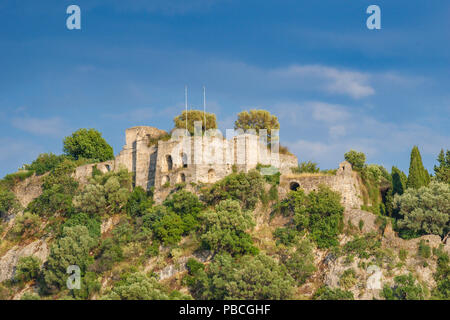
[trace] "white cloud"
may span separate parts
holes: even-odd
[[[395,123],[378,120],[372,116],[365,114],[363,109],[359,108],[352,112],[352,107],[315,101],[317,102],[287,103],[280,103],[276,105],[276,112],[279,116],[282,128],[287,131],[291,130],[298,132],[297,140],[281,141],[282,144],[287,145],[292,152],[298,156],[300,161],[314,160],[324,167],[336,167],[339,162],[343,160],[344,153],[352,149],[358,150],[366,153],[369,162],[383,157],[388,153],[392,159],[402,154],[402,161],[407,161],[403,155],[409,153],[413,145],[418,145],[423,156],[434,160],[441,148],[449,148],[449,136],[444,136],[432,129],[421,125]],[[392,163],[387,166],[399,163]]]
[[[356,99],[366,97],[375,94],[375,89],[368,84],[370,76],[369,74],[360,72],[334,68],[334,67],[319,65],[293,65],[286,68],[282,68],[274,71],[274,73],[282,77],[305,80],[317,81],[319,88],[331,93],[348,95]]]
[[[44,118],[20,117],[22,118],[13,118],[11,123],[15,128],[34,134],[39,135],[56,136],[60,136],[64,134],[67,130],[65,125],[62,119],[58,117]]]

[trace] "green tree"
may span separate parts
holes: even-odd
[[[258,135],[260,129],[267,129],[267,142],[270,143],[272,136],[272,130],[280,128],[279,122],[277,117],[269,112],[265,110],[259,110],[253,109],[249,111],[251,112],[245,111],[240,112],[234,126],[235,129],[241,129],[245,131],[252,129],[254,129]]]
[[[407,188],[411,188],[418,189],[423,186],[427,186],[430,181],[430,177],[426,169],[424,168],[419,150],[417,146],[414,146],[411,152],[409,172],[407,183]]]
[[[434,166],[435,175],[437,180],[440,182],[450,183],[450,150],[446,150],[445,154],[443,149],[441,149],[437,159],[439,166]]]
[[[366,157],[364,153],[362,152],[358,152],[354,150],[350,150],[350,151],[344,154],[344,156],[345,160],[349,162],[352,166],[353,169],[357,170],[361,170],[365,165]]]
[[[76,225],[78,226],[64,228],[63,233],[61,238],[57,239],[51,247],[49,256],[44,268],[43,275],[43,279],[45,285],[43,289],[48,292],[54,292],[65,287],[67,278],[67,267],[71,265],[76,265],[80,267],[82,275],[83,277],[87,267],[92,263],[92,259],[89,255],[90,250],[97,244],[97,241],[89,235],[89,230],[84,226]]]
[[[93,177],[90,182],[79,194],[75,196],[73,200],[74,207],[80,212],[84,212],[93,215],[102,215],[106,213],[110,214],[119,213],[126,207],[131,191],[131,174],[126,170],[124,169],[117,172],[110,172],[106,174],[98,174]]]
[[[251,213],[246,211],[242,212],[241,208],[238,201],[228,200],[223,200],[216,206],[215,210],[209,210],[199,215],[202,222],[203,229],[201,233],[201,239],[207,247],[217,252],[221,251],[225,251],[233,255],[237,254],[256,253],[257,249],[253,246],[251,236],[245,232],[255,226]]]
[[[42,263],[40,259],[34,256],[27,256],[19,259],[19,261],[16,267],[14,278],[17,282],[25,283],[29,281],[37,279],[40,271],[40,267]]]
[[[400,229],[404,229],[399,235],[405,234],[405,231],[410,231],[411,236],[419,236],[425,234],[436,234],[444,237],[449,229],[450,205],[450,185],[444,183],[432,182],[426,187],[422,187],[419,189],[407,189],[403,196],[395,195],[394,200],[394,205],[403,219],[399,219],[397,223]]]
[[[300,285],[306,282],[307,279],[317,270],[315,266],[314,259],[314,251],[313,253],[314,246],[311,242],[307,240],[302,240],[297,246],[296,250],[285,260],[285,264],[289,273],[298,283]]]
[[[232,300],[271,300],[288,299],[292,296],[294,281],[287,272],[285,267],[279,264],[272,258],[265,255],[249,256],[245,256],[235,261],[231,256],[227,254],[216,255],[213,262],[209,266],[207,271],[198,271],[195,284],[191,288],[194,296],[198,299]]]
[[[113,148],[110,146],[102,136],[101,133],[94,129],[79,129],[70,136],[66,137],[63,142],[64,146],[64,152],[75,159],[83,158],[95,160],[100,162],[110,160],[114,158]]]
[[[309,231],[311,237],[317,244],[319,248],[328,248],[338,244],[337,237],[341,230],[343,223],[343,213],[344,209],[340,203],[340,195],[325,186],[321,185],[318,191],[313,191],[306,195],[302,189],[290,192],[287,198],[282,204],[282,210],[287,211],[294,215],[294,222],[298,230],[305,230]]]
[[[175,128],[180,129],[186,129],[186,114],[187,116],[187,128],[190,134],[194,136],[194,122],[199,121],[202,123],[202,133],[206,130],[213,129],[217,128],[216,118],[215,114],[201,111],[199,110],[191,110],[186,113],[184,110],[181,115],[176,116],[173,120],[174,122]],[[206,126],[205,123],[205,118],[206,120]]]

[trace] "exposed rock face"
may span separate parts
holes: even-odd
[[[16,266],[20,258],[28,256],[35,256],[42,260],[42,263],[46,261],[49,253],[49,249],[47,243],[43,240],[37,240],[24,247],[15,246],[6,253],[0,260],[0,282],[10,279],[14,276]]]
[[[392,225],[388,224],[385,229],[382,244],[386,247],[398,249],[403,249],[408,251],[412,253],[416,253],[418,248],[419,243],[423,240],[428,245],[432,248],[438,248],[442,243],[444,246],[444,250],[450,255],[450,247],[448,244],[444,244],[441,240],[440,236],[436,235],[427,235],[414,239],[407,240],[399,238],[392,229]]]
[[[20,182],[15,185],[12,191],[14,192],[21,205],[25,207],[35,198],[41,195],[42,191],[42,186],[41,188],[43,178],[47,175],[38,176],[34,175]]]
[[[378,227],[376,224],[376,215],[370,212],[358,209],[349,209],[347,208],[344,212],[344,223],[348,223],[349,220],[353,226],[358,227],[361,220],[363,222],[363,227],[361,231],[364,233],[374,232],[378,231]]]
[[[111,230],[114,226],[118,224],[120,220],[120,216],[117,215],[109,218],[103,221],[101,225],[101,234],[103,234]]]

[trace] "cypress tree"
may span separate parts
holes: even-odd
[[[397,167],[393,166],[391,171],[392,181],[392,195],[397,194],[402,195],[406,189],[407,179],[407,177],[404,172],[397,168]]]
[[[443,149],[441,149],[440,153],[438,156],[437,160],[439,164],[439,166],[434,166],[435,175],[437,180],[441,182],[450,183],[450,150],[446,150],[445,154]]]
[[[428,184],[430,180],[430,177],[426,169],[424,168],[419,150],[417,146],[414,146],[411,152],[409,172],[407,183],[407,188],[413,188],[417,189]]]

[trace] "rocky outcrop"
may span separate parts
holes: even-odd
[[[43,178],[46,174],[39,176],[34,175],[24,180],[19,182],[14,186],[12,190],[16,196],[22,206],[25,207],[34,199],[41,195],[42,191],[42,186],[41,188]]]
[[[398,237],[392,229],[392,225],[388,224],[385,229],[383,238],[382,243],[384,247],[395,249],[403,249],[408,251],[412,253],[416,253],[419,243],[423,240],[426,244],[432,248],[438,248],[441,244],[444,245],[444,250],[450,255],[450,247],[448,244],[444,244],[441,239],[438,235],[426,235],[418,238],[407,240]]]
[[[157,273],[160,280],[168,279],[182,272],[188,271],[186,265],[187,261],[191,258],[198,260],[203,263],[212,260],[212,255],[210,251],[201,251],[195,253],[192,255],[180,258],[176,264],[169,265],[164,268]]]
[[[34,256],[38,258],[43,262],[46,261],[49,253],[49,249],[47,243],[43,240],[37,240],[23,247],[16,246],[9,250],[4,256],[0,258],[0,282],[10,279],[14,276],[16,266],[20,258],[28,256]]]
[[[346,209],[344,212],[344,222],[347,223],[350,221],[353,226],[359,227],[360,221],[364,223],[361,231],[364,233],[375,232],[379,230],[378,225],[377,227],[376,220],[377,216],[370,212],[358,209]]]

